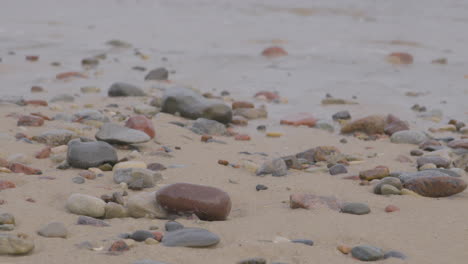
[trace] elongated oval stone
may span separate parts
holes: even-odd
[[[423,196],[430,197],[445,197],[453,195],[459,193],[463,191],[467,188],[467,184],[461,179],[449,176],[436,176],[434,177],[420,177],[414,178],[409,180],[404,183],[404,187],[417,193]]]

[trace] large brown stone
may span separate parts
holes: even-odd
[[[314,194],[297,193],[299,194],[294,194],[290,195],[290,208],[295,209],[297,208],[312,209],[327,207],[333,210],[337,210],[337,211],[341,209],[341,205],[339,201],[334,197],[322,196],[312,195]]]
[[[348,123],[344,125],[341,129],[341,133],[346,134],[356,132],[363,132],[369,134],[383,134],[386,124],[386,118],[383,116],[375,115],[371,115],[373,116],[368,116]]]
[[[208,186],[185,183],[176,183],[165,187],[156,192],[156,199],[161,207],[162,207],[171,213],[182,214],[195,214],[202,220],[212,221],[221,220],[225,220],[229,214],[231,209],[231,201],[229,195],[220,189]]]
[[[143,115],[139,115],[131,117],[127,120],[127,121],[125,125],[126,127],[134,129],[139,130],[146,133],[150,138],[154,138],[155,136],[155,130],[153,125],[150,119],[149,119]]]
[[[467,184],[461,179],[449,176],[437,176],[433,177],[418,177],[411,179],[404,183],[404,187],[417,193],[423,196],[430,197],[445,197],[453,195],[459,193],[463,191],[467,188]]]
[[[369,181],[375,179],[381,179],[385,177],[389,176],[390,172],[388,168],[383,166],[379,166],[373,169],[362,171],[359,174],[360,179]]]

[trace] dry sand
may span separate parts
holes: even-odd
[[[64,112],[72,113],[90,103],[94,109],[103,109],[108,103],[118,103],[123,114],[133,113],[126,106],[147,102],[148,98],[111,99],[105,96],[106,89],[115,81],[125,81],[143,86],[148,91],[156,91],[143,82],[144,73],[131,70],[133,66],[157,67],[163,66],[177,72],[170,77],[174,81],[217,94],[226,89],[237,99],[247,99],[259,105],[251,96],[259,90],[276,90],[290,101],[286,104],[267,104],[270,119],[251,122],[249,127],[236,130],[249,132],[253,140],[242,143],[227,137],[219,137],[228,144],[201,143],[199,135],[168,123],[180,119],[163,113],[153,118],[157,142],[170,147],[180,146],[182,150],[174,150],[172,159],[145,155],[161,146],[152,141],[141,146],[145,163],[157,162],[167,165],[182,164],[187,167],[164,170],[164,184],[187,182],[219,187],[229,193],[234,204],[228,221],[212,222],[180,220],[185,226],[205,228],[221,236],[221,244],[209,249],[174,248],[141,243],[118,257],[98,252],[78,249],[73,245],[88,240],[105,247],[119,234],[158,225],[162,230],[165,220],[123,218],[109,220],[110,227],[99,228],[75,225],[77,217],[65,209],[65,199],[74,192],[99,196],[121,189],[112,180],[112,173],[106,172],[104,177],[79,185],[71,182],[80,170],[57,170],[51,161],[34,159],[34,154],[44,146],[15,141],[14,136],[19,131],[31,136],[52,128],[65,128],[76,125],[55,121],[46,122],[43,127],[22,129],[16,126],[16,119],[5,116],[10,113],[28,114],[36,111],[52,117],[58,112],[46,107],[0,106],[0,155],[6,157],[20,152],[30,158],[30,166],[38,168],[56,180],[44,180],[32,175],[0,173],[0,179],[15,181],[17,188],[0,191],[0,198],[7,202],[0,206],[0,211],[12,213],[18,222],[15,232],[26,233],[35,239],[36,248],[32,254],[18,257],[0,257],[0,263],[129,263],[141,259],[151,259],[175,264],[234,263],[244,258],[257,257],[288,263],[354,263],[358,261],[335,250],[337,245],[370,244],[386,250],[399,250],[408,256],[408,260],[388,259],[380,263],[466,263],[468,256],[468,195],[466,191],[453,197],[436,199],[408,196],[381,196],[373,194],[370,187],[326,173],[311,173],[292,171],[285,177],[258,177],[247,171],[218,165],[218,158],[235,163],[248,158],[260,164],[265,158],[259,155],[247,156],[240,151],[266,152],[269,158],[292,154],[321,145],[337,146],[344,153],[360,155],[366,162],[350,166],[348,176],[378,165],[386,165],[393,171],[416,171],[414,163],[401,163],[394,159],[401,154],[408,156],[414,146],[391,144],[389,140],[365,141],[347,136],[348,144],[340,144],[341,135],[310,128],[278,127],[278,119],[285,114],[306,111],[326,120],[335,112],[346,109],[355,117],[376,113],[393,113],[410,122],[411,128],[424,129],[438,124],[419,119],[409,108],[419,102],[430,109],[441,108],[444,112],[443,123],[452,118],[467,122],[467,56],[468,36],[466,32],[468,6],[465,1],[394,1],[383,3],[371,1],[321,1],[312,4],[307,1],[268,1],[267,5],[252,1],[53,1],[23,1],[3,0],[0,6],[0,95],[20,95],[30,99],[49,99],[58,93],[79,94],[79,88],[88,84],[99,87],[104,91],[100,96],[82,95],[73,103],[59,103]],[[335,196],[343,201],[368,203],[373,212],[362,216],[349,215],[326,209],[306,210],[289,208],[289,195],[298,192]],[[55,81],[55,74],[66,71],[81,71],[80,59],[105,52],[109,56],[87,80]],[[65,222],[70,233],[67,239],[44,238],[35,234],[39,228],[52,221]],[[394,67],[385,61],[385,55],[395,51],[405,51],[415,55],[415,63],[407,67]],[[278,43],[285,47],[290,56],[271,61],[258,55],[264,47]],[[356,94],[359,105],[321,106],[320,101],[327,93],[347,99]],[[150,59],[146,60],[134,55],[134,49],[111,49],[103,43],[111,39],[121,39],[132,44]],[[269,243],[262,240],[273,240],[276,236],[311,239],[316,243],[312,247],[289,243]],[[282,138],[268,138],[255,130],[256,124],[267,124],[271,130],[284,132]],[[33,84],[43,86],[48,93],[32,94],[28,91]],[[441,57],[448,57],[449,65],[433,65],[429,61]],[[398,205],[400,212],[388,214],[383,209],[390,204]],[[24,55],[40,55],[39,62],[25,62]],[[408,91],[429,93],[417,98],[403,96]],[[266,184],[269,189],[258,193],[255,189],[256,184]],[[131,151],[118,150],[119,159]],[[392,40],[409,41],[399,45],[391,44]],[[92,138],[97,129],[83,132]],[[60,67],[49,66],[52,61],[62,62]],[[17,55],[7,55],[8,51],[15,51]],[[366,156],[378,153],[374,159]]]

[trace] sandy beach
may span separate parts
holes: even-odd
[[[114,263],[118,264],[285,263],[359,263],[356,251],[345,254],[336,248],[369,245],[381,250],[380,263],[465,263],[468,258],[468,193],[465,189],[468,175],[468,108],[467,27],[468,3],[463,1],[354,1],[294,1],[132,0],[71,1],[67,0],[3,0],[0,6],[0,199],[0,214],[14,215],[14,224],[0,222],[0,263]],[[197,211],[168,213],[171,208],[163,210],[167,217],[135,217],[129,210],[129,200],[144,193],[159,192],[177,182],[210,186],[229,196],[231,205],[225,220],[207,222]],[[70,196],[77,193],[97,198],[104,205],[101,196],[126,192],[120,205],[126,216],[108,219],[102,214],[96,217],[109,226],[77,225],[79,214],[70,209]],[[213,245],[200,247],[167,246],[171,231],[165,231],[165,223],[174,219],[186,228],[203,228],[219,238]],[[118,156],[96,166],[78,167],[93,151],[83,152],[71,163],[71,148],[100,139]],[[148,168],[143,173],[152,174],[151,187],[116,183],[117,166]],[[330,209],[320,197],[309,208],[292,208],[296,193],[335,198],[340,208]],[[44,236],[37,232],[51,222],[60,222],[66,229],[66,238]],[[190,93],[196,93],[196,103],[180,102],[175,115],[167,98],[181,87],[181,98]],[[399,180],[394,195],[375,194],[375,188],[389,177]],[[23,254],[8,252],[20,250],[5,242],[7,236],[33,244],[34,248]],[[124,236],[139,230],[157,232],[153,240],[138,242]],[[145,116],[145,127],[154,129],[155,137],[128,124],[134,116]],[[362,203],[371,211],[360,215],[342,211],[347,203]],[[40,136],[56,130],[74,135],[66,140],[44,141]],[[280,56],[266,56],[261,52],[270,47],[281,47],[285,53]],[[199,117],[221,121],[200,124],[206,132],[194,133]],[[364,178],[364,174],[379,165],[386,175]],[[279,124],[281,120],[297,121],[297,113],[306,113],[307,120],[298,119],[300,126]],[[204,109],[196,118],[184,118],[183,110],[196,112],[197,103]],[[108,124],[117,124],[122,134],[101,132]],[[115,242],[124,240],[127,250],[109,250]],[[280,163],[267,173],[258,172],[273,160]],[[110,93],[117,82],[124,91],[120,97]],[[313,240],[313,246],[290,242],[296,239]],[[235,102],[252,103],[254,108],[233,107]],[[347,110],[351,117],[333,118],[334,114]],[[402,62],[402,57],[391,53],[408,54],[412,60]],[[150,204],[166,207],[152,195]],[[344,131],[361,119],[364,125]],[[200,199],[208,207],[220,202],[216,199],[207,202]],[[398,252],[400,257],[383,256],[390,251]],[[397,211],[385,212],[388,205],[398,207]],[[312,158],[299,154],[312,149]],[[332,168],[346,171],[332,176]],[[148,74],[155,69],[161,69],[151,79]],[[49,153],[38,159],[41,150]],[[130,96],[130,90],[143,96]]]

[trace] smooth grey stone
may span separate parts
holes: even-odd
[[[341,212],[343,213],[359,215],[362,215],[370,213],[370,209],[368,205],[363,203],[347,203],[342,207]]]
[[[100,112],[96,110],[90,109],[86,109],[78,111],[74,115],[74,119],[77,120],[91,120],[103,122],[109,122],[110,120],[109,118]]]
[[[290,241],[293,243],[299,243],[304,244],[309,246],[313,246],[314,242],[312,240],[304,239],[294,239]]]
[[[393,177],[386,177],[382,179],[381,179],[378,184],[374,187],[374,193],[377,194],[382,194],[381,189],[382,186],[385,185],[389,185],[393,186],[399,190],[401,190],[403,187],[401,182],[399,178]]]
[[[207,230],[199,228],[185,228],[182,229],[166,233],[162,240],[162,245],[170,247],[207,247],[218,244],[220,240],[219,236]]]
[[[145,77],[145,80],[167,80],[169,76],[169,71],[165,68],[161,67],[150,71]]]
[[[72,178],[73,183],[79,184],[83,184],[85,181],[85,179],[83,177],[79,176]]]
[[[406,255],[398,251],[389,251],[384,254],[384,259],[392,258],[396,258],[404,260],[408,257]]]
[[[390,138],[391,142],[399,144],[413,144],[418,145],[427,139],[426,135],[418,131],[409,130],[405,130],[403,131],[399,131],[395,133],[394,132]]]
[[[38,230],[38,234],[44,237],[48,237],[50,238],[55,237],[62,238],[66,238],[68,234],[68,232],[64,224],[59,222],[54,222],[50,223]]]
[[[142,242],[149,238],[154,238],[154,236],[150,231],[142,230],[138,230],[131,234],[130,238],[138,242]]]
[[[349,111],[345,110],[346,111],[340,111],[332,115],[332,119],[335,120],[347,120],[351,119],[351,115],[350,115]]]
[[[431,163],[437,166],[438,167],[448,168],[450,166],[451,162],[451,161],[440,156],[434,155],[430,155],[428,156],[423,156],[418,158],[416,162],[417,162],[417,166],[420,167],[426,164]]]
[[[109,144],[105,142],[100,141],[96,142],[82,142],[78,140],[74,140],[68,143],[67,161],[71,166],[76,168],[87,169],[91,167],[98,167],[103,164],[109,163],[114,165],[118,160],[117,154],[114,148]]]
[[[79,216],[77,221],[77,225],[89,225],[99,227],[105,227],[110,226],[109,224],[99,219],[93,218],[94,217],[85,216],[81,215],[83,216]]]
[[[104,141],[113,144],[133,144],[144,143],[150,141],[151,139],[147,134],[139,130],[129,128],[122,126],[118,124],[110,123],[105,123],[100,129],[95,136],[97,140]]]
[[[193,126],[189,129],[193,132],[201,135],[205,134],[212,135],[223,135],[227,134],[227,130],[225,125],[215,120],[211,120],[203,118],[199,118],[191,125]]]
[[[337,164],[329,168],[329,171],[331,175],[335,175],[347,173],[348,172],[346,168],[347,167],[342,164]]]
[[[416,172],[404,172],[399,175],[399,178],[403,184],[415,178],[424,177],[433,177],[450,176],[454,177],[454,174],[450,174],[445,172],[445,170],[429,169],[425,170]]]
[[[374,261],[379,260],[384,258],[384,253],[381,249],[371,246],[363,245],[361,246],[357,246],[352,248],[351,253],[353,257],[358,259],[362,261]]]
[[[400,195],[401,193],[401,191],[399,189],[392,185],[387,184],[383,184],[385,185],[382,185],[380,189],[381,189],[381,194],[384,195]]]
[[[165,223],[165,230],[169,232],[179,230],[184,228],[184,225],[181,224],[175,221],[169,221]]]
[[[113,97],[134,96],[146,96],[145,92],[141,89],[140,88],[133,85],[121,82],[117,82],[117,83],[112,84],[108,91],[108,96]]]
[[[206,99],[200,94],[190,89],[181,87],[175,87],[166,91],[162,100],[162,111],[171,114],[179,113],[183,117],[191,119],[204,118],[217,121],[226,124],[232,121],[232,109],[222,101],[214,99]]]
[[[269,174],[272,174],[272,176],[283,176],[287,175],[287,168],[286,164],[284,160],[280,158],[276,158],[278,159],[269,160],[265,162],[257,169],[256,174],[258,176]]]

